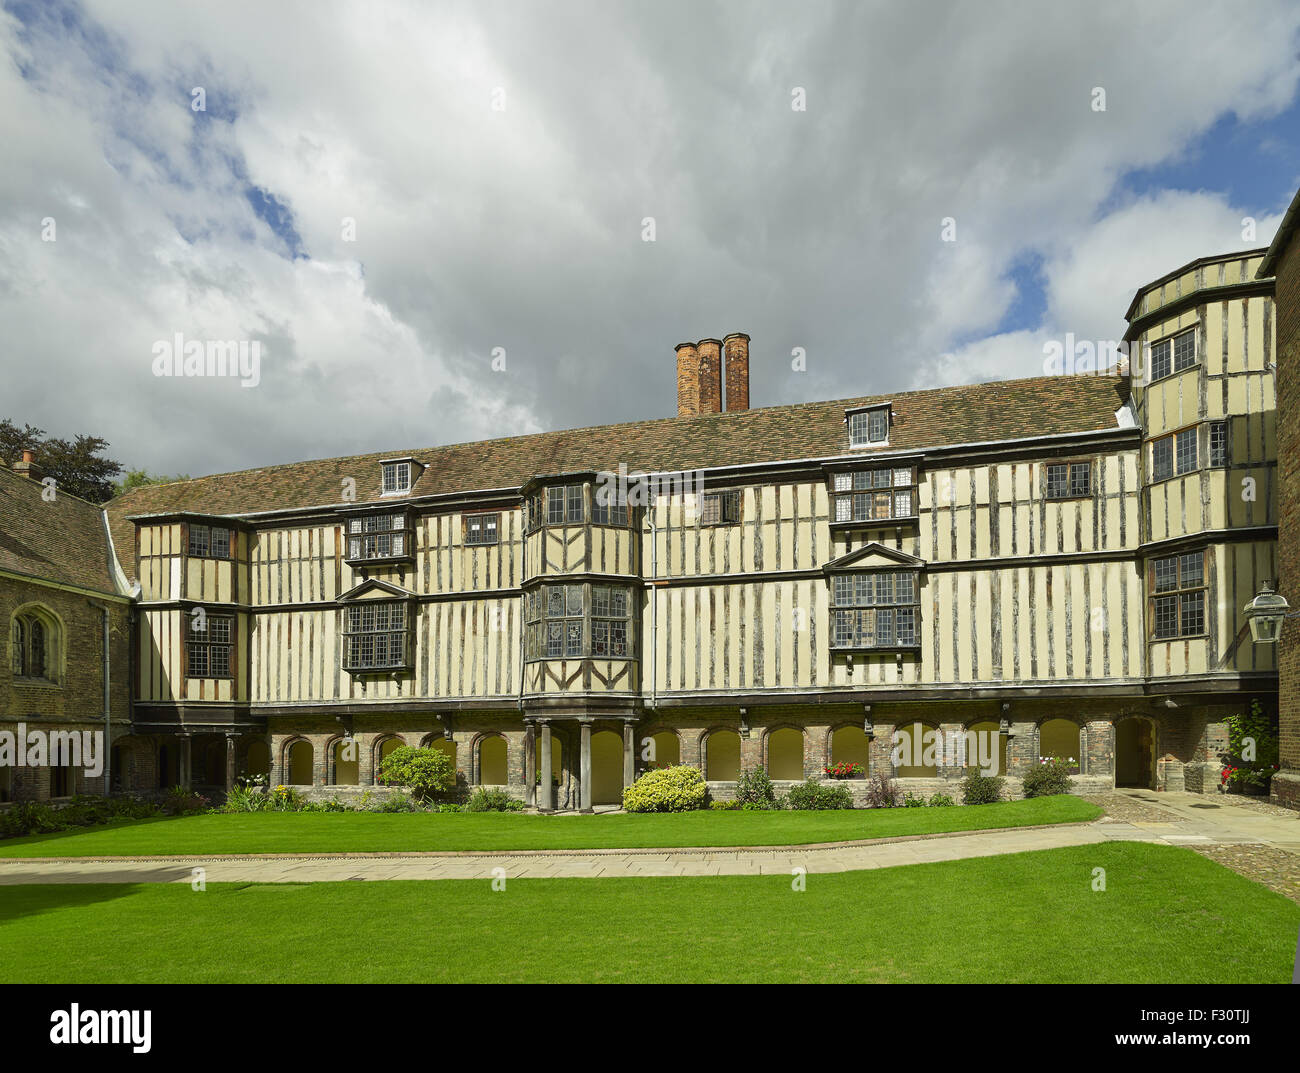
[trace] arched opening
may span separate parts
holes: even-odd
[[[680,765],[680,743],[677,733],[670,731],[660,731],[643,740],[641,744],[643,763],[646,770]]]
[[[859,725],[839,727],[831,735],[831,765],[844,763],[861,765],[863,775],[870,772],[870,742],[864,730]]]
[[[172,744],[161,744],[158,751],[158,765],[157,770],[158,780],[157,789],[165,790],[180,784],[179,765],[179,748]]]
[[[1080,726],[1072,720],[1063,718],[1053,718],[1044,721],[1039,728],[1039,758],[1048,758],[1053,757],[1065,760],[1071,764],[1074,772],[1081,770]]]
[[[73,792],[73,777],[72,770],[68,765],[59,764],[49,766],[49,797],[54,798],[60,798],[70,796]]]
[[[246,773],[250,775],[269,775],[270,767],[270,748],[264,740],[254,739],[249,745],[246,760]]]
[[[47,609],[38,605],[28,605],[15,612],[11,625],[11,670],[15,678],[37,679],[49,683],[58,683],[61,679],[60,669],[61,665],[60,632],[59,620]]]
[[[1115,778],[1117,787],[1154,788],[1155,757],[1154,728],[1149,719],[1135,716],[1121,720],[1115,724]]]
[[[917,722],[897,725],[891,738],[891,755],[896,777],[905,778],[913,777],[924,778],[937,776],[939,752],[936,728]]]
[[[426,747],[447,755],[450,759],[454,770],[457,756],[457,746],[455,740],[450,740],[438,733],[429,737],[424,743]]]
[[[593,733],[591,742],[592,804],[621,804],[623,788],[623,745],[621,736],[613,731],[604,730]]]
[[[803,762],[804,742],[802,732],[793,728],[781,728],[769,733],[767,741],[767,773],[772,780],[800,780],[804,778]]]
[[[288,778],[289,784],[299,786],[309,786],[313,784],[313,749],[310,743],[306,741],[297,741],[289,749]]]
[[[982,721],[971,724],[966,730],[965,739],[966,756],[964,761],[968,768],[978,769],[980,774],[995,776],[1005,776],[1008,770],[1007,738],[1002,732],[998,721]]]
[[[191,785],[218,787],[224,786],[225,774],[226,744],[224,738],[217,736],[196,736],[191,742]]]
[[[344,738],[336,741],[333,747],[333,776],[332,783],[336,785],[360,785],[360,765],[359,761],[360,743],[354,738]]]
[[[479,746],[479,782],[483,785],[507,785],[508,779],[507,743],[502,735],[490,735],[481,739]]]
[[[405,743],[400,737],[391,736],[382,740],[374,754],[374,772],[375,782],[379,783],[379,777],[384,759],[397,749],[403,747]]]
[[[741,749],[739,733],[729,730],[718,730],[709,734],[706,743],[705,756],[706,778],[711,781],[734,781],[739,778]]]

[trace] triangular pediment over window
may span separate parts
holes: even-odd
[[[853,570],[860,570],[876,568],[893,569],[924,569],[927,565],[926,561],[896,549],[887,547],[876,542],[870,542],[862,547],[837,558],[823,566],[823,571],[828,574]]]
[[[390,600],[394,598],[407,599],[413,599],[416,594],[395,584],[377,579],[369,579],[356,586],[339,597],[340,602],[352,602],[360,600],[373,599]]]

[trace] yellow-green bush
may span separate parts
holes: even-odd
[[[685,764],[651,770],[645,773],[623,792],[623,808],[629,812],[680,812],[703,808],[707,797],[707,786],[700,771],[694,767]]]

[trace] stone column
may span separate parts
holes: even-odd
[[[579,772],[580,794],[579,811],[585,813],[593,812],[591,781],[592,777],[591,746],[592,727],[590,719],[585,718],[580,720],[580,759]]]
[[[550,720],[540,720],[542,729],[541,738],[541,797],[538,807],[541,811],[549,812],[554,810],[554,789],[552,781],[553,764],[552,747],[552,734]]]
[[[180,784],[187,792],[192,786],[192,735],[184,734],[179,737],[180,761]]]
[[[525,754],[525,804],[529,807],[536,807],[537,801],[537,767],[535,729],[533,722],[528,720],[525,724],[524,750]]]
[[[624,721],[623,736],[623,784],[624,788],[630,787],[635,780],[635,760],[636,756],[635,745],[635,724],[631,718]]]
[[[226,751],[225,760],[225,790],[228,794],[233,788],[236,774],[236,736],[232,734],[227,734],[225,740]]]

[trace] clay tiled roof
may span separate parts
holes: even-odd
[[[238,514],[339,504],[343,481],[350,476],[356,481],[357,502],[379,502],[379,460],[410,456],[426,466],[411,491],[413,496],[518,488],[536,475],[616,469],[621,462],[631,471],[666,472],[832,456],[848,452],[844,410],[876,403],[892,402],[894,419],[888,448],[905,450],[1113,429],[1118,426],[1113,412],[1128,398],[1122,378],[1051,376],[878,396],[602,426],[422,449],[382,451],[222,474],[135,489],[107,505],[119,556],[128,572],[134,540],[128,516],[180,512]]]
[[[110,568],[110,556],[102,509],[65,493],[58,493],[52,501],[42,499],[43,486],[36,480],[14,474],[0,467],[0,569],[105,593],[116,593],[117,589]]]

